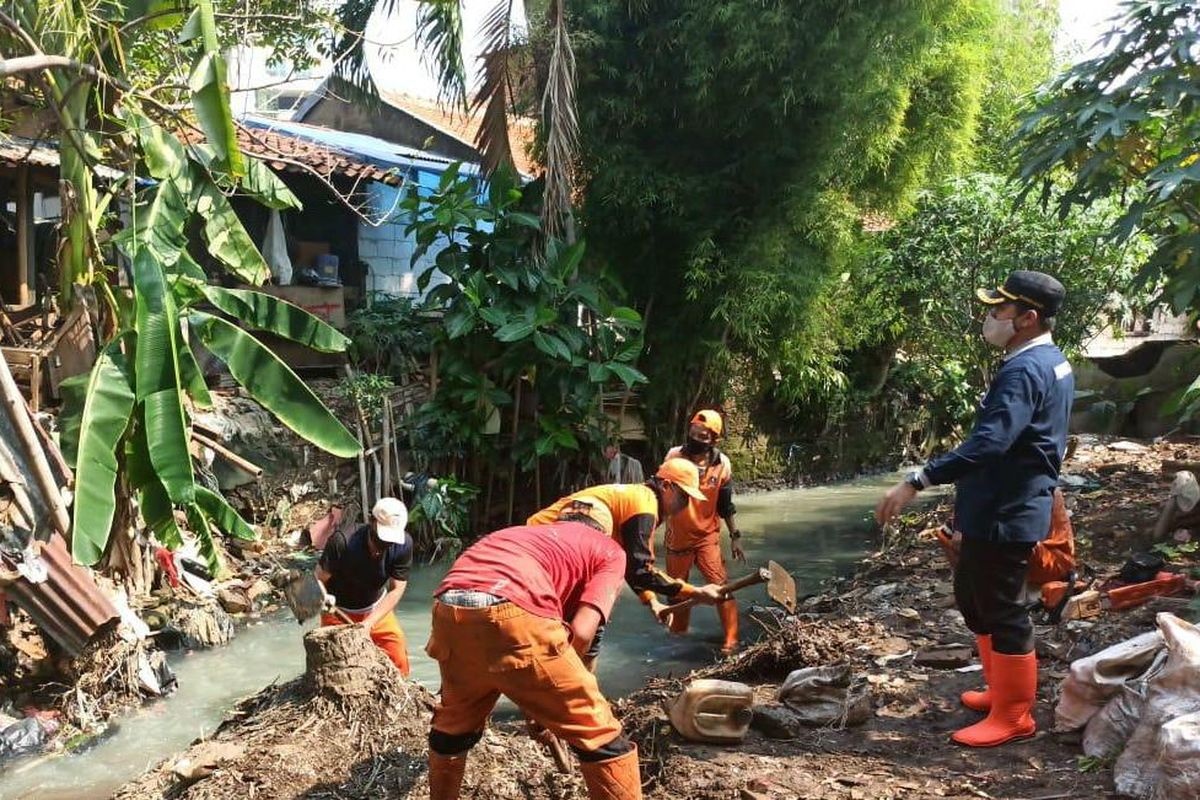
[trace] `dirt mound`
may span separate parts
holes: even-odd
[[[153,769],[115,795],[118,800],[176,799],[211,800],[244,797],[275,799],[333,797],[341,798],[428,797],[426,743],[433,697],[422,685],[405,680],[357,626],[336,626],[313,630],[305,636],[306,674],[294,681],[267,689],[241,703],[213,735]],[[577,779],[556,775],[551,761],[531,739],[515,731],[489,730],[470,756],[463,797],[557,800],[582,796]]]

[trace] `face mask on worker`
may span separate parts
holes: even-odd
[[[705,454],[709,452],[712,445],[708,442],[689,435],[686,440],[682,448],[684,453],[689,456],[697,456]]]
[[[998,319],[989,313],[984,319],[982,334],[985,341],[997,348],[1005,348],[1016,334],[1016,330],[1013,319]]]

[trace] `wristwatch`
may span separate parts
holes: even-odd
[[[919,470],[912,471],[906,476],[905,481],[918,492],[922,491],[926,486],[923,477],[923,472]]]
[[[740,531],[730,531],[729,534],[731,540],[736,540],[741,538],[741,534]]]

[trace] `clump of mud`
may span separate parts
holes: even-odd
[[[157,767],[114,795],[120,800],[166,799],[209,800],[242,797],[278,799],[328,797],[332,798],[427,797],[427,739],[433,696],[418,683],[406,681],[357,625],[316,628],[305,636],[306,673],[294,681],[267,689],[241,703],[212,736]],[[527,735],[490,730],[471,753],[462,797],[561,800],[583,796],[577,778],[555,774],[551,760]]]

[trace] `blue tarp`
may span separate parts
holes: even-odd
[[[450,157],[401,145],[368,135],[341,131],[307,124],[245,115],[239,120],[248,127],[277,132],[314,143],[384,169],[397,169],[404,172],[427,171],[440,175],[454,160]],[[479,172],[478,164],[462,163],[459,172],[465,176],[477,176]]]

